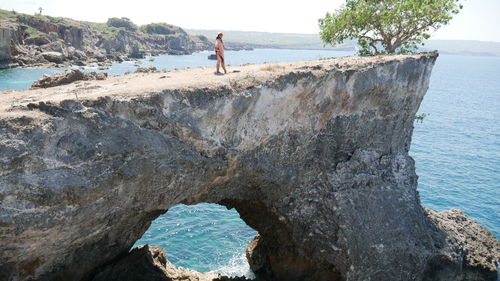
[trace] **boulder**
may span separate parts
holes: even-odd
[[[46,36],[41,35],[41,36],[30,37],[24,40],[25,45],[26,44],[30,44],[40,46],[47,44],[48,44],[51,42],[49,38]]]
[[[56,63],[60,63],[63,61],[64,57],[64,56],[62,53],[58,52],[44,52],[41,54],[44,59],[50,62]]]
[[[138,73],[151,73],[158,72],[158,69],[155,67],[138,67],[135,72]]]
[[[69,84],[76,81],[102,80],[104,80],[107,78],[107,73],[101,72],[87,72],[76,69],[71,69],[61,72],[55,73],[51,75],[45,75],[41,78],[37,80],[32,84],[31,88],[46,88]]]
[[[425,274],[424,280],[490,280],[496,280],[498,273],[497,269],[500,252],[500,242],[486,229],[457,209],[440,212],[428,209],[425,209],[427,217],[441,230],[444,230],[445,237],[435,237],[444,234],[439,231],[434,233],[435,236],[434,241],[443,241],[437,246],[447,250],[432,257],[428,265],[430,265]],[[457,269],[454,271],[444,269],[450,268],[451,263]]]
[[[167,259],[164,250],[160,247],[148,245],[140,245],[129,253],[124,257],[104,267],[93,277],[92,281],[221,281],[225,280],[230,281],[251,281],[243,277],[233,277],[221,276],[217,274],[207,273],[202,273],[184,268],[180,267],[178,268],[171,264]]]
[[[269,280],[273,278],[272,268],[270,262],[268,258],[266,247],[263,242],[263,241],[258,233],[251,242],[247,245],[246,252],[246,257],[250,267],[251,271],[258,276],[265,279],[269,279]]]

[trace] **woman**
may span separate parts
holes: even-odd
[[[222,32],[219,32],[216,38],[215,49],[216,55],[217,57],[216,74],[222,74],[220,71],[219,72],[221,64],[225,74],[226,73],[227,75],[227,71],[225,67],[224,60],[224,45],[222,40],[223,34]]]

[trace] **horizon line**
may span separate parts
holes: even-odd
[[[150,24],[155,23],[164,23],[176,26],[181,28],[185,30],[200,30],[220,32],[220,31],[231,32],[246,32],[276,34],[299,35],[319,35],[319,31],[314,33],[299,33],[293,32],[271,31],[244,30],[226,29],[204,28],[183,27],[179,25],[159,21],[157,22],[151,22],[143,24],[134,24],[141,26]],[[432,35],[431,38],[425,41],[472,41],[490,43],[500,43],[500,41],[489,40],[469,39],[450,39],[432,38]],[[42,16],[57,17],[83,22],[102,23],[106,24],[106,21],[102,22],[95,21],[83,20],[73,18],[64,16],[52,16],[47,14],[43,14]],[[0,8],[0,10],[10,12],[15,11],[16,13],[20,13],[24,14],[31,15],[25,12],[19,12],[14,10],[14,9],[10,11],[5,9]],[[112,16],[107,19],[114,17]],[[37,16],[37,14],[32,15]]]

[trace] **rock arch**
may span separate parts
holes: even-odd
[[[419,203],[414,162],[408,155],[414,117],[428,86],[430,75],[437,53],[369,58],[348,58],[319,62],[284,64],[269,67],[247,66],[228,78],[209,77],[206,69],[184,70],[169,73],[166,79],[164,73],[138,74],[96,82],[94,88],[80,89],[74,85],[19,94],[26,102],[13,95],[2,97],[0,173],[0,236],[0,280],[82,280],[91,276],[97,268],[125,254],[155,218],[177,203],[193,204],[202,202],[217,203],[237,209],[245,222],[262,235],[255,247],[266,262],[262,269],[283,280],[445,280],[478,271],[485,280],[495,272],[495,262],[498,258],[498,241],[484,229],[456,213],[445,215],[424,210]],[[460,240],[482,239],[483,245],[465,251]],[[464,236],[454,237],[453,227],[467,230]],[[474,264],[469,256],[471,252],[483,262]],[[79,90],[79,100],[73,95]]]

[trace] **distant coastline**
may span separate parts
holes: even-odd
[[[355,41],[347,41],[343,44],[334,47],[327,45],[323,42],[318,34],[280,33],[244,31],[232,31],[230,30],[226,32],[226,38],[227,42],[238,42],[235,44],[245,44],[250,47],[257,48],[295,49],[318,49],[323,50],[328,49],[346,51],[355,51]],[[419,51],[426,51],[437,50],[441,53],[446,54],[474,55],[477,56],[500,56],[500,42],[491,42],[472,40],[427,40]],[[190,35],[202,35],[210,38],[215,36],[218,30],[192,29],[185,29]]]
[[[141,58],[149,55],[170,54],[182,55],[204,50],[213,50],[213,42],[218,30],[185,29],[165,23],[154,23],[138,26],[126,18],[111,18],[105,23],[86,22],[66,18],[43,15],[29,15],[0,9],[0,68],[23,67],[66,67],[71,65],[84,66],[97,65],[102,69],[108,68],[112,63]],[[228,50],[274,49],[355,51],[356,44],[353,40],[334,47],[325,44],[318,34],[303,34],[236,31],[226,31],[225,44]],[[500,42],[489,42],[466,40],[429,40],[419,51],[437,50],[444,54],[452,54],[482,56],[500,56]]]

